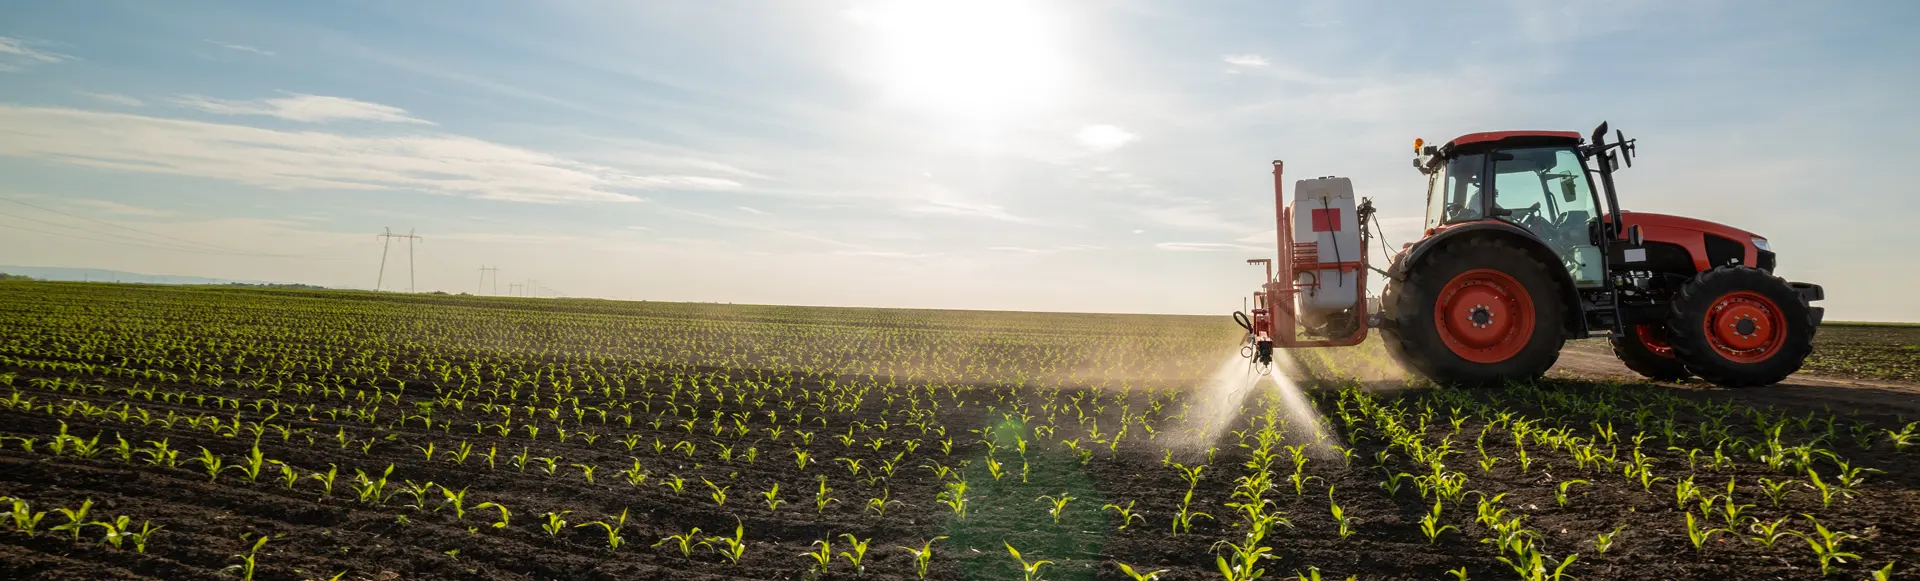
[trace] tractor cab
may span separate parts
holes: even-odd
[[[1464,224],[1496,220],[1520,228],[1548,247],[1578,289],[1602,288],[1606,281],[1598,232],[1603,211],[1579,149],[1582,140],[1577,133],[1516,131],[1467,134],[1438,147],[1419,147],[1416,165],[1428,177],[1425,227],[1429,235]]]

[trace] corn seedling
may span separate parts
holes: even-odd
[[[1623,524],[1618,526],[1606,533],[1600,533],[1596,538],[1593,545],[1597,554],[1604,555],[1613,545],[1618,535],[1628,527]]]
[[[818,480],[818,486],[815,499],[816,509],[817,513],[824,513],[824,509],[830,504],[839,501],[829,496],[832,489],[827,486],[827,480],[823,477]]]
[[[11,517],[16,530],[25,534],[30,537],[35,536],[37,528],[42,519],[46,516],[46,512],[31,512],[29,502],[19,499],[11,499]]]
[[[1150,571],[1143,573],[1136,571],[1131,565],[1116,562],[1117,567],[1132,581],[1155,581],[1161,573],[1167,572],[1165,569]]]
[[[1441,502],[1436,499],[1432,509],[1420,519],[1421,530],[1428,540],[1430,545],[1436,543],[1439,536],[1449,530],[1458,531],[1458,527],[1451,525],[1440,525],[1439,520],[1442,508]]]
[[[1554,497],[1558,506],[1565,507],[1568,505],[1569,501],[1568,493],[1571,486],[1578,484],[1589,484],[1588,481],[1580,479],[1573,479],[1558,483],[1554,492]]]
[[[541,528],[551,536],[557,536],[559,532],[567,528],[567,522],[563,517],[572,511],[563,510],[558,512],[549,512],[542,514],[546,521]]]
[[[707,538],[707,544],[717,552],[730,563],[737,564],[744,555],[747,545],[744,539],[744,525],[737,518],[735,534],[731,537],[724,537],[716,536]]]
[[[1766,521],[1755,519],[1749,526],[1749,530],[1755,534],[1748,539],[1767,548],[1772,548],[1779,540],[1792,535],[1793,531],[1781,531],[1780,528],[1787,522],[1790,517],[1783,517],[1773,521]]]
[[[1051,563],[1051,561],[1045,560],[1028,561],[1013,547],[1008,543],[1003,543],[1012,557],[1020,564],[1024,577],[1025,581],[1038,581],[1040,578],[1040,568]]]
[[[946,489],[937,495],[937,501],[948,506],[955,516],[960,519],[964,519],[966,515],[967,505],[966,491],[968,487],[965,481],[955,481],[944,484]]]
[[[1225,541],[1215,542],[1213,549],[1216,553],[1216,564],[1218,569],[1228,581],[1252,581],[1264,576],[1264,569],[1257,566],[1260,560],[1273,558],[1271,547],[1254,546],[1258,539],[1249,538],[1238,544]],[[1234,556],[1230,559],[1224,554],[1220,554],[1220,547],[1224,547]]]
[[[786,502],[778,498],[779,492],[779,483],[774,483],[771,489],[761,494],[767,505],[770,511],[777,511],[780,505]]]
[[[1840,544],[1845,541],[1857,538],[1853,535],[1843,532],[1832,531],[1811,516],[1802,514],[1815,528],[1814,534],[1797,532],[1792,533],[1806,541],[1820,562],[1822,575],[1828,575],[1834,563],[1845,563],[1846,558],[1860,559],[1859,555],[1841,551]]]
[[[812,571],[816,576],[827,574],[833,555],[832,549],[830,539],[815,540],[813,544],[814,549],[810,552],[801,554],[810,558],[813,564]]]
[[[240,561],[240,563],[226,567],[222,572],[238,573],[242,581],[251,581],[256,571],[258,551],[268,542],[269,537],[265,535],[259,535],[253,542],[250,548],[245,554],[237,554],[229,557]],[[246,541],[247,537],[243,536],[242,541]]]
[[[499,517],[498,522],[492,523],[491,527],[501,529],[507,528],[510,524],[511,513],[507,507],[493,502],[483,502],[476,506],[476,510],[483,510],[491,508],[497,510]]]
[[[1778,481],[1763,477],[1758,479],[1758,481],[1763,492],[1769,499],[1774,507],[1778,507],[1786,495],[1790,493],[1793,489],[1789,487],[1796,482],[1788,478]]]
[[[883,490],[881,496],[868,499],[866,503],[866,510],[873,512],[877,515],[883,517],[888,509],[896,505],[902,504],[901,501],[889,500],[890,490]]]
[[[1330,503],[1330,511],[1338,526],[1337,531],[1342,541],[1357,533],[1352,529],[1356,520],[1346,516],[1342,507],[1336,503]]]
[[[1699,526],[1692,512],[1685,513],[1687,524],[1687,532],[1689,540],[1697,552],[1704,551],[1705,544],[1713,536],[1720,533],[1731,533],[1731,531],[1723,528],[1703,528]]]
[[[924,580],[928,572],[932,554],[931,545],[935,542],[949,537],[943,536],[937,536],[928,540],[919,549],[903,546],[896,547],[908,552],[912,557],[917,577]]]
[[[695,546],[705,546],[709,544],[705,541],[700,539],[699,535],[701,531],[697,526],[685,533],[668,536],[655,543],[652,547],[657,547],[670,544],[681,553],[684,558],[690,558]]]
[[[1136,520],[1144,523],[1146,519],[1142,515],[1135,513],[1133,509],[1137,501],[1129,501],[1128,505],[1122,507],[1115,504],[1107,504],[1102,507],[1103,510],[1110,510],[1115,512],[1121,520],[1118,530],[1124,530]]]
[[[838,552],[838,555],[846,560],[855,567],[856,575],[864,575],[864,558],[871,539],[862,540],[851,534],[842,534],[841,537],[851,546],[851,550]]]
[[[1198,518],[1205,518],[1209,520],[1214,520],[1210,514],[1191,510],[1189,504],[1183,503],[1173,517],[1172,531],[1174,535],[1186,532],[1191,532],[1193,519]]]
[[[86,520],[88,513],[92,507],[92,502],[89,497],[78,507],[73,509],[65,508],[56,508],[55,510],[68,520],[64,523],[50,528],[49,532],[70,532],[73,540],[77,542],[83,528],[93,523]]]
[[[1065,492],[1058,496],[1044,495],[1036,499],[1037,502],[1043,502],[1049,505],[1048,512],[1057,526],[1064,515],[1067,504],[1075,498],[1069,494]]]

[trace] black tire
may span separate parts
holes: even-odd
[[[1744,266],[1723,266],[1704,272],[1688,282],[1676,293],[1668,315],[1668,337],[1676,358],[1688,371],[1711,383],[1725,387],[1749,387],[1778,383],[1798,371],[1811,350],[1814,326],[1809,308],[1785,281],[1764,271]],[[1732,349],[1738,346],[1707,332],[1707,316],[1727,317],[1730,310],[1714,310],[1739,296],[1749,297],[1751,302],[1777,312],[1780,327],[1769,331],[1777,343],[1743,352]],[[1728,353],[1745,353],[1737,359]]]
[[[1685,378],[1693,375],[1672,354],[1670,344],[1663,344],[1664,349],[1649,345],[1638,333],[1638,329],[1629,328],[1624,336],[1611,338],[1610,343],[1617,358],[1631,370],[1647,378],[1660,381],[1671,381]],[[1656,329],[1661,340],[1665,339],[1665,327],[1661,326]]]
[[[1552,267],[1535,259],[1524,250],[1495,238],[1477,238],[1457,242],[1435,250],[1407,272],[1405,279],[1389,286],[1383,297],[1383,309],[1391,324],[1381,331],[1390,355],[1410,370],[1438,383],[1471,386],[1538,380],[1556,361],[1566,338],[1561,328],[1564,310],[1561,285],[1550,275]],[[1437,325],[1434,313],[1443,291],[1461,275],[1479,270],[1494,271],[1509,277],[1525,291],[1534,319],[1524,344],[1514,353],[1498,361],[1480,362],[1467,359],[1449,347]]]

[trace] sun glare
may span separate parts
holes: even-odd
[[[1060,32],[1043,12],[1043,3],[1015,0],[971,0],[967,1],[897,1],[862,6],[846,13],[853,21],[874,33],[865,56],[870,70],[893,100],[905,105],[963,117],[998,118],[1047,105],[1057,100],[1065,83],[1065,67],[1058,49]]]

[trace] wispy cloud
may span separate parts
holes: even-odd
[[[1184,199],[1182,200],[1170,200],[1163,204],[1135,208],[1136,213],[1145,219],[1178,229],[1244,235],[1253,229],[1224,215],[1212,202]]]
[[[177,212],[129,205],[105,200],[89,199],[73,200],[76,204],[112,214],[143,217],[168,217],[177,215]]]
[[[72,59],[75,57],[34,48],[35,43],[17,38],[0,36],[0,72],[19,72],[36,65],[55,63]]]
[[[982,218],[1016,223],[1031,224],[1037,222],[1031,219],[1013,215],[1000,205],[965,202],[950,200],[927,200],[922,204],[908,207],[904,210],[911,213],[947,215]]]
[[[1089,252],[1106,250],[1106,247],[1095,245],[1076,244],[1072,245],[1063,245],[1039,248],[1016,246],[990,246],[987,250],[1020,254],[1049,254],[1069,252]]]
[[[1114,125],[1104,124],[1097,124],[1084,127],[1077,132],[1075,136],[1077,141],[1083,146],[1095,152],[1106,152],[1116,150],[1138,139],[1137,135]]]
[[[88,98],[106,104],[133,107],[139,107],[145,105],[144,101],[130,96],[116,93],[101,93],[81,91],[75,93]]]
[[[562,244],[578,242],[584,240],[581,236],[569,235],[501,233],[485,232],[458,232],[456,233],[433,234],[428,239],[448,240],[470,242],[525,244]]]
[[[189,95],[180,96],[173,101],[180,105],[215,114],[267,116],[295,121],[313,123],[347,120],[354,120],[432,125],[433,123],[412,116],[401,108],[347,98],[304,94],[296,94],[291,96],[256,100],[228,100]]]
[[[940,257],[942,253],[920,253],[892,251],[859,250],[861,251],[836,251],[831,253],[835,255],[898,259],[919,259]]]
[[[230,50],[234,51],[251,53],[264,56],[275,56],[276,52],[260,49],[255,47],[209,39],[206,39],[205,42]]]
[[[746,206],[736,206],[737,209],[755,215],[769,215],[769,213],[758,209]]]
[[[1266,249],[1258,247],[1229,243],[1207,242],[1162,242],[1155,245],[1158,249],[1170,251],[1193,252],[1242,251],[1261,251]]]
[[[70,164],[138,172],[197,176],[280,190],[406,190],[517,202],[626,202],[639,200],[627,190],[707,190],[732,188],[741,185],[730,180],[702,176],[637,174],[614,168],[562,158],[541,152],[458,135],[356,136],[314,131],[291,132],[237,125],[71,109],[0,105],[0,155],[41,159]]]
[[[1263,68],[1267,67],[1271,64],[1264,56],[1257,54],[1231,54],[1221,56],[1222,61],[1234,67],[1245,68]]]

